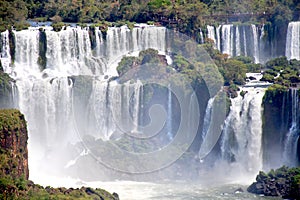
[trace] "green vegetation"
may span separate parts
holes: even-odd
[[[14,109],[9,109],[7,110],[1,110],[0,115],[0,131],[3,130],[18,130],[22,127],[24,126],[24,116],[18,111]],[[10,133],[9,131],[8,133]]]
[[[267,69],[264,73],[262,80],[286,87],[286,88],[291,87],[296,87],[300,82],[300,76],[299,78],[300,72],[300,62],[296,60],[292,60],[288,61],[285,57],[280,57],[269,61],[264,65]],[[271,89],[275,89],[279,87],[280,86],[275,86],[270,88]]]
[[[34,183],[23,178],[18,178],[14,179],[7,177],[0,177],[0,199],[30,199],[34,200],[45,199],[54,199],[67,200],[71,199],[90,200],[118,200],[118,199],[116,194],[112,195],[106,191],[98,188],[94,189],[89,187],[83,187],[74,189],[72,188],[66,189],[68,188],[54,188],[49,186],[43,187]]]
[[[148,49],[140,52],[138,57],[124,57],[120,62],[117,68],[117,72],[118,72],[121,78],[121,81],[126,81],[132,79],[136,76],[140,77],[144,77],[146,79],[153,79],[158,78],[158,80],[162,80],[172,72],[165,66],[167,66],[167,62],[164,56],[158,54],[158,51],[153,49]],[[137,66],[141,66],[138,69]]]
[[[62,28],[66,25],[62,22],[56,22],[52,24],[53,30],[57,32],[62,30]]]
[[[280,26],[285,24],[289,21],[299,19],[300,2],[293,0],[288,1],[278,0],[244,0],[242,3],[238,0],[217,0],[213,1],[205,0],[201,1],[197,0],[115,0],[112,1],[106,0],[97,1],[95,0],[48,0],[44,1],[40,0],[0,0],[0,31],[7,29],[12,25],[19,29],[28,27],[24,19],[33,19],[37,21],[51,20],[56,23],[61,22],[86,23],[98,23],[102,21],[106,21],[115,22],[119,21],[142,22],[157,22],[169,27],[175,28],[183,32],[191,34],[197,39],[199,36],[199,28],[207,24],[219,24],[223,22],[248,22],[270,24],[268,32],[276,32],[276,25]]]
[[[248,189],[248,191],[254,193],[259,194],[263,194],[267,196],[282,196],[283,198],[294,199],[299,199],[300,195],[300,168],[289,168],[285,166],[282,167],[275,170],[272,169],[267,173],[260,171],[256,178],[256,182],[251,185]]]
[[[243,56],[233,57],[234,58],[229,58],[227,54],[223,54],[219,51],[213,47],[213,45],[212,41],[208,40],[205,44],[201,45],[208,53],[213,60],[214,62],[217,66],[224,79],[224,84],[230,97],[236,97],[237,95],[237,91],[239,90],[238,85],[242,85],[245,83],[246,75],[247,72],[260,72],[261,68],[262,68],[261,64],[255,64],[252,58]]]

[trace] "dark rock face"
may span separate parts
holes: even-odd
[[[289,95],[289,90],[267,90],[263,100],[263,133],[262,137],[263,157],[263,165],[265,169],[277,168],[281,166],[283,162],[282,153],[284,150],[284,141],[287,133],[288,133],[291,120],[290,118],[291,114],[291,101]]]
[[[11,109],[9,110],[0,110],[0,156],[1,154],[0,172],[1,174],[10,176],[16,178],[24,176],[27,180],[29,176],[28,161],[28,155],[27,144],[28,136],[27,131],[26,122],[23,115],[17,110]]]
[[[247,191],[253,193],[268,196],[280,196],[284,198],[293,199],[300,199],[300,168],[290,168],[290,169],[284,166],[276,170],[272,170],[267,174],[263,172],[258,173],[260,174],[256,176],[256,182],[252,183],[248,188]]]
[[[13,84],[14,80],[11,78],[10,78],[8,74],[4,73],[1,65],[1,60],[0,62],[0,108],[10,108],[14,106],[13,98],[12,93]]]

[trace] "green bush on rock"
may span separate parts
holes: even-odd
[[[256,178],[256,182],[255,182],[249,186],[247,190],[252,193],[258,194],[262,194],[266,196],[280,196],[284,198],[293,199],[299,199],[300,197],[300,168],[289,168],[285,166],[281,167],[281,168],[274,170],[273,169],[267,174],[261,171],[257,176]]]

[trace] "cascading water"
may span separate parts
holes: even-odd
[[[256,26],[255,25],[251,25],[253,37],[253,47],[254,47],[253,51],[253,55],[255,63],[259,63],[260,62],[259,55],[259,46],[258,41],[259,43],[258,37],[258,33],[257,33],[258,31]]]
[[[212,26],[207,26],[207,38],[211,38],[214,43],[216,48],[224,54],[227,54],[232,57],[237,56],[248,56],[253,57],[255,63],[264,63],[267,59],[271,57],[270,55],[266,55],[265,49],[265,42],[263,38],[264,33],[264,29],[258,27],[254,25],[242,25],[238,26],[230,24],[220,25],[216,28]],[[261,54],[266,56],[260,58]]]
[[[241,95],[231,100],[232,106],[231,104],[230,112],[224,124],[223,135],[221,141],[221,156],[222,160],[228,161],[233,169],[234,172],[248,173],[249,174],[255,175],[258,171],[262,169],[262,154],[261,150],[262,138],[262,123],[261,119],[262,109],[262,99],[265,92],[265,88],[256,87],[258,88],[250,87],[241,87],[240,89],[246,93],[243,97]]]
[[[1,33],[1,61],[5,72],[16,80],[17,91],[16,98],[18,102],[17,107],[24,113],[28,123],[29,137],[29,143],[31,175],[33,179],[38,178],[38,172],[47,172],[47,166],[44,162],[52,162],[51,171],[55,173],[55,163],[61,163],[64,167],[67,163],[56,162],[57,159],[63,160],[72,152],[65,152],[68,144],[79,142],[84,135],[92,134],[97,139],[108,140],[113,133],[120,132],[120,126],[129,131],[137,132],[139,121],[142,90],[141,82],[120,84],[116,81],[110,81],[109,78],[117,75],[116,64],[124,55],[152,48],[165,52],[165,41],[166,29],[162,27],[145,26],[129,29],[125,26],[118,28],[109,28],[105,39],[97,27],[94,32],[95,44],[92,43],[88,28],[72,27],[67,27],[58,32],[54,32],[50,27],[44,27],[44,32],[46,36],[46,41],[41,38],[39,27],[21,31],[13,31],[15,39],[15,60],[12,64],[8,41],[9,35],[8,31]],[[45,55],[46,63],[45,70],[40,66],[41,54],[40,43],[46,43],[46,50]],[[125,113],[129,113],[130,119],[121,116]],[[126,124],[131,125],[126,128]]]
[[[234,56],[233,53],[233,33],[231,32],[232,30],[233,25],[223,25],[221,29],[221,33],[222,37],[221,38],[222,43],[221,50],[222,53],[227,54],[230,56]]]
[[[207,38],[211,39],[214,43],[217,48],[217,40],[215,36],[215,28],[212,26],[208,25],[207,28]]]
[[[241,55],[241,51],[240,36],[240,31],[238,25],[236,28],[235,37],[237,38],[236,43],[236,50],[235,54],[236,56],[240,56]]]
[[[286,50],[285,52],[287,59],[300,59],[300,22],[290,22],[288,26],[286,42]]]
[[[0,39],[0,55],[2,66],[4,71],[9,71],[8,67],[11,61],[10,49],[9,42],[9,32],[7,29],[5,32],[1,32]]]
[[[284,163],[288,166],[297,166],[298,162],[296,161],[298,160],[297,155],[297,150],[299,135],[299,96],[298,89],[291,89],[290,92],[292,109],[291,110],[291,114],[292,118],[291,125],[285,139],[284,146],[283,159]]]
[[[211,116],[212,112],[213,104],[215,98],[210,98],[207,104],[207,105],[204,118],[204,123],[202,133],[202,139],[203,141],[209,129],[210,124],[211,120]]]
[[[168,89],[168,111],[167,126],[167,133],[170,140],[171,141],[173,137],[172,128],[172,92],[169,84]]]
[[[134,28],[131,30],[124,26],[119,28],[110,27],[105,35],[96,27],[92,36],[89,28],[67,27],[59,32],[54,32],[49,27],[44,30],[46,41],[41,38],[41,32],[36,28],[20,31],[12,31],[15,38],[15,59],[13,64],[10,48],[8,31],[1,33],[1,61],[5,72],[15,79],[16,83],[12,85],[13,98],[17,106],[25,115],[28,125],[30,137],[29,143],[31,176],[38,178],[37,172],[55,171],[55,168],[45,169],[45,162],[54,162],[58,159],[63,160],[62,167],[68,168],[82,156],[89,154],[89,151],[80,149],[75,156],[69,152],[73,159],[67,161],[62,158],[57,158],[58,153],[64,152],[67,145],[81,140],[86,135],[92,135],[96,139],[108,140],[116,137],[125,130],[134,133],[139,133],[138,125],[141,121],[141,110],[143,102],[143,86],[141,82],[137,81],[133,83],[128,82],[121,84],[110,78],[117,75],[116,64],[123,56],[129,54],[133,55],[137,52],[149,48],[153,48],[165,53],[166,49],[166,29],[162,27],[155,27],[147,26]],[[223,134],[220,144],[220,150],[221,159],[229,163],[233,170],[247,172],[254,174],[262,168],[261,145],[262,126],[261,117],[261,104],[265,89],[258,86],[252,87],[241,87],[246,94],[231,100],[232,104],[230,112],[224,124]],[[212,38],[216,47],[231,56],[244,55],[252,56],[256,62],[261,61],[261,55],[264,44],[264,31],[255,25],[245,26],[223,25],[216,28],[209,25],[207,37]],[[285,162],[289,165],[295,165],[299,126],[298,122],[299,96],[295,89],[291,93],[293,110],[291,126],[286,138],[284,152]],[[166,102],[167,112],[166,130],[170,141],[176,136],[172,134],[174,123],[172,117],[176,115],[176,108],[171,90],[168,89]],[[287,54],[290,58],[297,58],[297,38],[299,34],[296,28],[299,23],[290,23],[287,39]],[[206,108],[202,133],[202,140],[204,139],[209,128],[213,102],[210,98]],[[44,43],[47,47],[45,53],[46,65],[42,67],[39,63],[41,59],[40,43]],[[188,119],[193,119],[194,104],[190,102]],[[188,120],[187,126],[192,128],[194,121]],[[81,131],[75,123],[80,123]],[[294,45],[288,46],[288,40]],[[83,100],[78,100],[78,96],[82,96]]]

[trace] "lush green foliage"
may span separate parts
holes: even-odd
[[[116,21],[131,21],[142,22],[153,21],[161,23],[167,26],[174,27],[184,32],[192,34],[197,38],[199,35],[199,28],[205,24],[212,24],[226,22],[230,21],[253,22],[282,25],[292,20],[299,20],[300,2],[295,0],[286,1],[278,0],[246,0],[242,1],[236,0],[217,0],[213,1],[207,0],[200,1],[196,0],[113,0],[115,1],[103,0],[99,1],[95,0],[48,0],[44,1],[40,0],[0,0],[0,24],[1,30],[5,30],[12,24],[20,28],[27,28],[24,20],[29,18],[43,21],[48,20],[55,22],[96,23],[104,20],[113,22]],[[270,26],[270,30],[274,30],[274,26]]]
[[[275,169],[277,170],[272,169],[267,173],[260,171],[256,178],[256,183],[253,183],[248,189],[249,192],[253,192],[259,194],[263,194],[269,196],[282,196],[283,198],[294,199],[299,199],[300,195],[300,168],[289,168],[285,166],[280,167],[282,168]]]
[[[20,127],[24,125],[24,116],[18,111],[14,109],[9,109],[5,110],[1,110],[0,115],[0,131],[3,130],[16,130],[20,129]]]
[[[262,80],[266,81],[280,85],[287,87],[296,87],[299,83],[300,85],[300,76],[299,78],[300,72],[300,62],[296,60],[292,60],[288,61],[285,57],[280,57],[269,61],[264,65],[267,69],[264,73]]]

